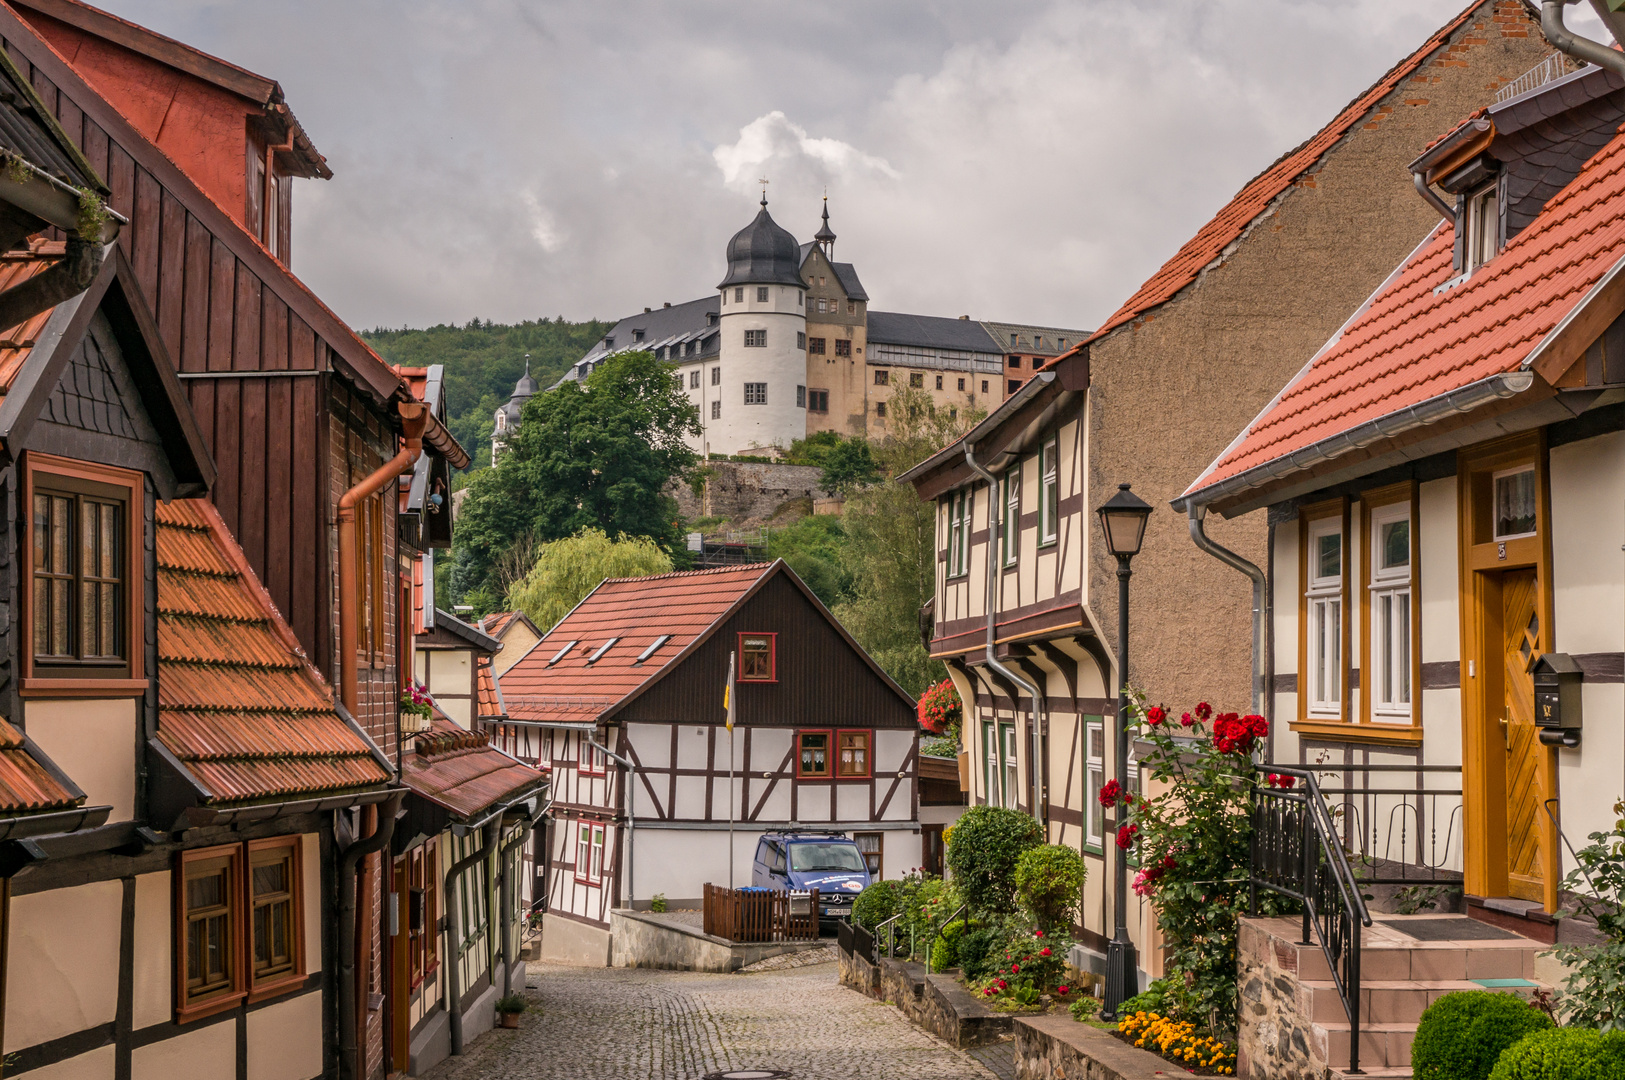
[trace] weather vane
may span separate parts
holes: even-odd
[[[769,181],[767,178],[763,177],[758,181],[762,186],[761,204],[765,210],[767,205],[766,192]]]

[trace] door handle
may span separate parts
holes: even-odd
[[[1505,706],[1503,717],[1498,721],[1500,730],[1503,740],[1504,748],[1510,749],[1509,727],[1510,721],[1510,706]]]

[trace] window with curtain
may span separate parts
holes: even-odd
[[[1019,463],[1005,473],[1002,481],[1004,490],[1003,499],[1003,525],[1002,529],[1003,559],[1006,566],[1015,564],[1019,550],[1020,491],[1021,485]]]
[[[1040,531],[1040,543],[1055,542],[1058,532],[1058,443],[1052,440],[1043,445],[1041,452]]]
[[[1366,629],[1370,636],[1371,679],[1369,687],[1362,688],[1370,694],[1373,719],[1408,722],[1412,712],[1412,539],[1409,501],[1375,508],[1371,514],[1369,612]]]
[[[1310,522],[1307,531],[1307,588],[1305,604],[1308,667],[1305,691],[1310,715],[1341,716],[1343,687],[1343,598],[1344,552],[1341,516],[1323,518]]]

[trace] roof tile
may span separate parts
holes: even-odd
[[[491,746],[486,735],[468,731],[441,716],[434,718],[429,731],[414,738],[414,751],[403,756],[401,780],[416,794],[466,819],[503,800],[517,797],[546,783],[546,775]]]

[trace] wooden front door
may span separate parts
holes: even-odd
[[[1534,567],[1504,572],[1501,577],[1501,635],[1503,670],[1503,696],[1500,725],[1504,746],[1507,838],[1506,859],[1509,892],[1514,898],[1545,902],[1545,851],[1546,835],[1544,802],[1547,798],[1545,757],[1551,752],[1539,742],[1534,721],[1532,670],[1541,653],[1538,578]]]

